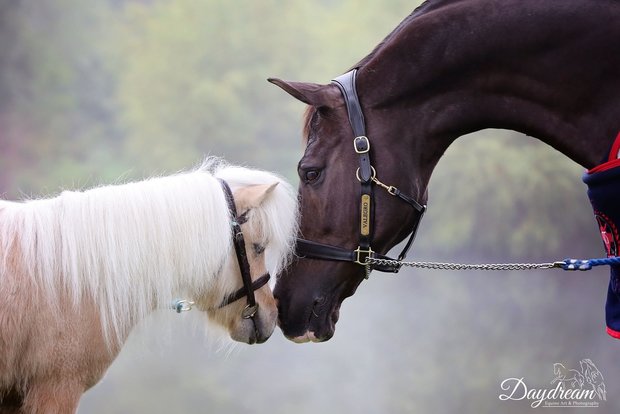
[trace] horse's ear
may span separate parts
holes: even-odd
[[[279,87],[295,98],[309,105],[317,107],[326,107],[333,108],[343,103],[341,94],[336,86],[332,84],[323,85],[312,83],[286,81],[275,78],[268,78],[269,82]]]
[[[252,185],[240,188],[235,192],[235,196],[239,204],[244,206],[244,208],[250,209],[259,207],[264,202],[277,186],[278,182],[276,182],[269,184]]]

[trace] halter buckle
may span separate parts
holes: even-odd
[[[354,138],[353,142],[354,146],[354,149],[357,154],[364,154],[369,152],[370,148],[370,143],[367,137],[362,135],[355,138]]]
[[[258,304],[251,305],[249,304],[243,309],[242,314],[243,319],[248,319],[254,317],[258,309]]]
[[[359,246],[358,247],[354,252],[356,256],[355,257],[354,263],[364,266],[366,266],[367,262],[365,261],[375,252],[369,247],[368,249],[364,250]]]

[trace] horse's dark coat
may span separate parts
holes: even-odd
[[[620,89],[618,41],[620,37],[620,0],[435,0],[426,2],[408,17],[358,65],[357,89],[371,142],[371,157],[379,178],[425,203],[431,173],[445,150],[459,136],[485,128],[512,129],[538,138],[587,168],[592,168],[604,157],[620,127]],[[356,159],[352,147],[351,132],[342,98],[336,86],[271,80],[296,98],[312,106],[308,114],[306,151],[299,163],[302,238],[352,249],[357,248],[359,182],[355,179]],[[279,279],[274,292],[279,301],[280,327],[289,338],[327,340],[333,335],[341,301],[354,293],[365,274],[361,266],[300,258]],[[387,194],[376,192],[374,248],[384,254],[404,238],[415,216]]]

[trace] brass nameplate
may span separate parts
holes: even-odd
[[[370,216],[371,200],[369,195],[364,194],[361,198],[361,216],[360,231],[361,235],[366,236],[370,235]]]

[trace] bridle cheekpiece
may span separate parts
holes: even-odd
[[[270,274],[266,273],[252,282],[250,267],[245,246],[245,242],[241,226],[247,219],[246,213],[238,215],[231,189],[225,180],[219,179],[223,190],[231,217],[231,223],[232,239],[241,275],[243,287],[231,294],[220,304],[218,308],[222,308],[239,300],[245,296],[247,299],[247,304],[242,313],[243,319],[254,318],[259,306],[255,298],[255,291],[267,284],[270,278]]]
[[[344,99],[350,124],[354,133],[353,148],[358,157],[359,165],[356,171],[355,175],[361,186],[360,197],[360,212],[359,243],[357,249],[351,250],[299,238],[297,240],[296,252],[299,257],[326,260],[350,262],[363,266],[368,270],[375,269],[382,272],[396,273],[401,269],[401,264],[377,264],[370,266],[367,262],[368,258],[393,260],[372,250],[372,241],[374,222],[373,207],[374,209],[373,184],[408,204],[417,212],[417,216],[414,220],[407,243],[396,260],[400,263],[406,256],[412,245],[416,235],[419,224],[427,207],[419,203],[413,198],[402,193],[398,188],[382,183],[377,177],[376,169],[371,165],[370,152],[371,146],[370,141],[366,134],[365,121],[357,93],[356,86],[356,77],[357,69],[352,70],[338,77],[332,81],[340,90]]]

